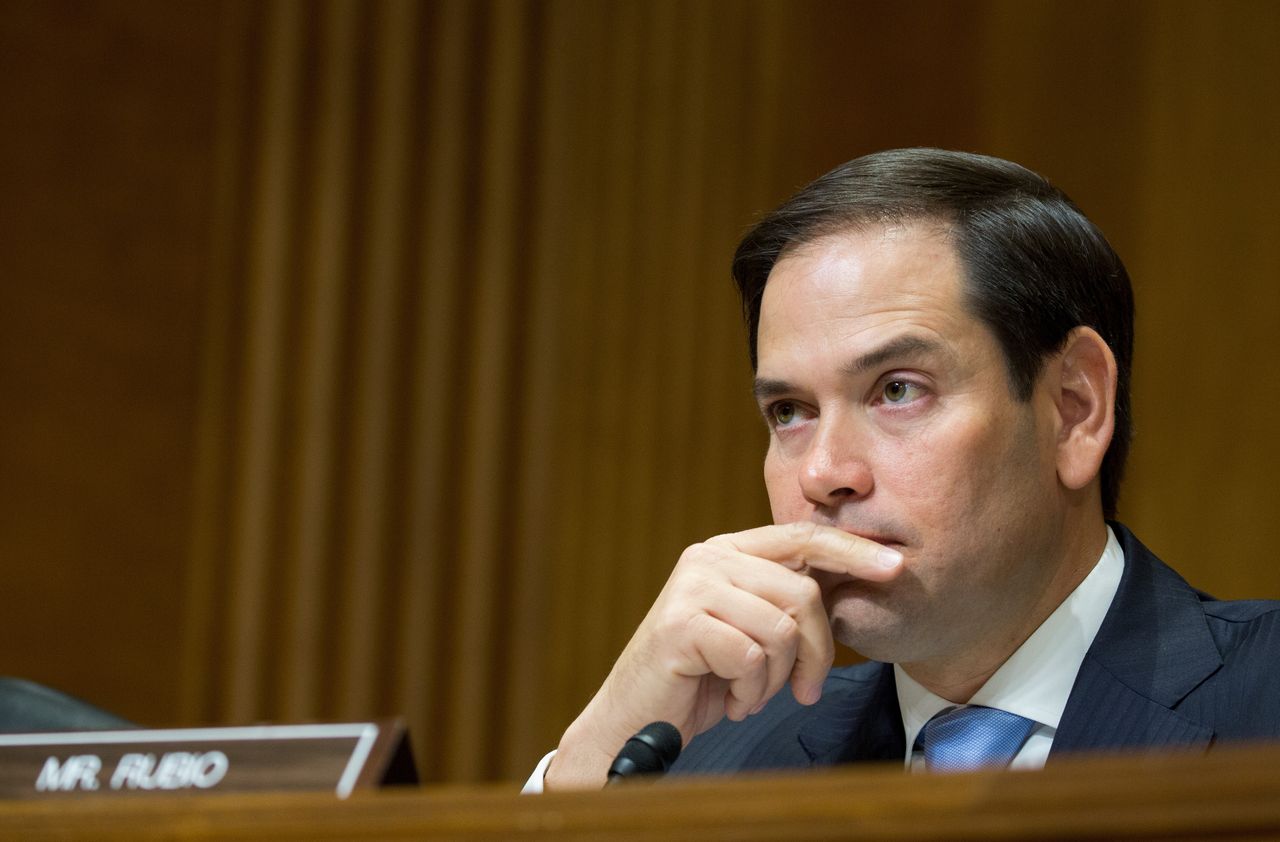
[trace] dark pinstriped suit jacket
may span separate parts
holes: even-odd
[[[1280,601],[1217,601],[1195,589],[1146,549],[1123,525],[1111,523],[1125,555],[1125,569],[1117,594],[1078,674],[1057,731],[1049,759],[1082,750],[1204,750],[1217,743],[1251,739],[1280,739]],[[785,689],[759,714],[738,724],[726,720],[692,741],[671,771],[679,773],[718,773],[758,769],[798,768],[848,762],[904,759],[906,746],[891,665],[872,662],[833,671],[826,683],[822,699],[812,707],[800,706]]]

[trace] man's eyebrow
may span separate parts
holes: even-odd
[[[763,403],[774,397],[794,393],[795,389],[794,385],[786,381],[766,378],[756,378],[753,387],[753,393],[757,403]]]
[[[893,359],[934,354],[946,354],[947,350],[943,344],[938,341],[918,336],[907,335],[899,337],[852,360],[840,369],[844,375],[861,374],[878,367]]]

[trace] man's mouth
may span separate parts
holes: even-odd
[[[879,544],[885,547],[901,551],[905,544],[899,537],[888,534],[882,534],[864,531],[852,528],[842,527],[836,527],[851,534]]]

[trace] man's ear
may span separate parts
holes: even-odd
[[[1113,353],[1101,336],[1091,328],[1080,326],[1070,332],[1051,370],[1057,375],[1051,385],[1057,410],[1058,433],[1057,444],[1057,474],[1065,487],[1075,490],[1084,489],[1100,472],[1102,462],[1113,436],[1117,377],[1117,367]]]

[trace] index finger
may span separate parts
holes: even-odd
[[[887,581],[898,575],[902,568],[903,553],[863,537],[849,533],[837,528],[804,521],[785,524],[766,526],[718,536],[709,542],[725,544],[742,553],[768,559],[800,572],[812,568],[874,581]]]

